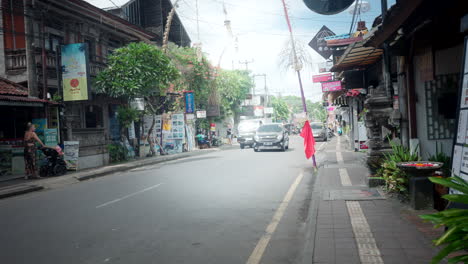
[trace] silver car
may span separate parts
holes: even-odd
[[[256,130],[260,127],[262,121],[258,119],[255,119],[251,120],[242,120],[239,125],[238,128],[238,132],[239,132],[237,140],[240,145],[240,148],[243,149],[247,146],[252,147],[254,143],[254,138]]]
[[[314,139],[318,140],[327,141],[327,130],[326,126],[322,123],[318,122],[312,122],[310,125],[311,127],[314,138]]]
[[[287,131],[282,124],[272,123],[274,124],[268,124],[260,126],[257,130],[254,137],[254,146],[253,146],[255,153],[263,149],[279,149],[283,152],[289,148],[289,136]]]

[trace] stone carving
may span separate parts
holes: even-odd
[[[369,88],[370,92],[364,103],[365,106],[368,110],[364,117],[367,131],[369,150],[367,156],[367,164],[371,170],[375,170],[378,163],[383,154],[391,150],[389,143],[385,139],[386,135],[383,128],[387,128],[390,131],[394,129],[392,125],[389,124],[389,119],[391,118],[393,110],[392,101],[386,94],[386,92],[383,86],[378,86],[374,90],[372,86]]]

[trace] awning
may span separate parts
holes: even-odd
[[[352,43],[346,50],[345,53],[341,56],[336,64],[332,67],[330,71],[335,72],[354,69],[358,68],[362,68],[367,66],[373,64],[379,60],[380,60],[383,53],[382,49],[371,47],[364,47],[362,42]]]
[[[424,0],[409,0],[405,1],[399,1],[388,10],[384,22],[378,26],[373,35],[368,38],[364,40],[364,45],[367,46],[378,47],[400,28],[401,26],[416,9]]]
[[[36,107],[43,107],[45,103],[46,104],[58,105],[58,103],[42,99],[30,97],[16,96],[4,95],[0,95],[0,105],[3,106],[15,106]]]

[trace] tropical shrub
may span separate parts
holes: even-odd
[[[416,161],[420,160],[420,159],[416,151],[411,151],[410,148],[394,143],[390,141],[390,145],[393,151],[385,154],[382,160],[382,164],[381,168],[377,172],[377,177],[382,177],[385,181],[385,187],[387,191],[392,193],[407,194],[407,186],[408,180],[407,176],[404,171],[400,170],[397,166],[397,163],[401,162]]]
[[[447,228],[447,230],[444,235],[434,241],[435,246],[446,246],[433,258],[431,263],[438,263],[443,259],[453,253],[457,252],[457,255],[449,258],[449,263],[468,263],[468,209],[449,209],[438,213],[419,216],[423,219],[434,223],[436,228],[443,226]],[[449,178],[444,178],[430,177],[429,179],[434,183],[448,187],[459,192],[459,194],[448,194],[443,196],[443,198],[449,201],[468,205],[468,182],[460,177],[454,176]]]
[[[441,169],[443,173],[444,176],[449,176],[450,174],[451,157],[447,155],[443,152],[439,150],[439,146],[440,145],[436,144],[436,152],[434,155],[430,156],[428,160],[431,161],[437,162],[441,162],[444,164]]]
[[[127,160],[127,152],[126,148],[122,145],[118,143],[113,143],[115,144],[109,144],[108,143],[107,148],[109,152],[110,162],[113,163]]]

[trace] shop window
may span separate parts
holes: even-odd
[[[457,103],[457,95],[459,79],[459,74],[445,74],[435,76],[434,80],[425,82],[426,108],[426,115],[428,131],[428,139],[431,140],[452,139],[455,135],[455,115]]]
[[[103,126],[103,112],[101,107],[95,105],[91,105],[86,107],[85,118],[86,128],[102,128]]]

